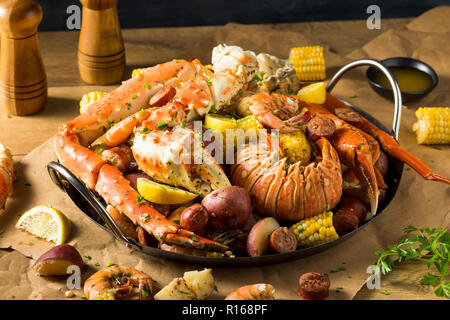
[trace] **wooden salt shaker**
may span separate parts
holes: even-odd
[[[81,77],[84,81],[90,84],[112,84],[121,81],[123,75],[125,70],[125,51],[119,23],[116,4],[118,0],[79,0],[83,4],[81,34],[80,32],[78,55],[78,64]]]
[[[4,0],[0,2],[0,22],[1,44],[0,73],[0,102],[7,113],[20,116],[32,114],[37,112],[44,108],[47,100],[47,83],[45,69],[43,64],[38,41],[37,29],[43,15],[42,8],[36,0]]]

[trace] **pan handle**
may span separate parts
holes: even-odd
[[[141,249],[141,246],[131,239],[126,237],[121,231],[106,210],[103,205],[93,193],[72,173],[64,166],[56,162],[52,161],[47,164],[47,170],[53,182],[65,192],[65,183],[70,183],[73,188],[83,197],[101,218],[103,220],[107,227],[113,234],[117,238],[125,242],[125,243],[128,248]]]
[[[332,77],[327,86],[326,89],[329,93],[332,90],[343,75],[347,71],[359,66],[371,66],[376,68],[383,72],[389,81],[393,89],[394,101],[394,114],[393,118],[392,131],[396,140],[398,140],[399,129],[401,117],[401,110],[402,102],[401,93],[397,81],[388,68],[387,68],[377,60],[369,59],[359,59],[361,60],[356,60],[349,63],[344,66]]]

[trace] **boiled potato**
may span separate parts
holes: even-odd
[[[195,293],[198,300],[203,300],[209,297],[213,290],[215,285],[214,280],[211,269],[205,269],[202,271],[193,271],[185,272],[183,277],[188,287]]]
[[[206,269],[202,271],[191,271],[185,272],[183,278],[176,278],[174,279],[154,296],[154,300],[203,300],[209,297],[214,289],[214,280],[211,269]]]
[[[180,277],[174,279],[167,285],[157,293],[154,297],[155,300],[195,300],[196,296],[194,292],[188,287],[184,279]]]

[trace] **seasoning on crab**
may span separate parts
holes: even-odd
[[[294,233],[298,239],[298,247],[308,247],[317,245],[331,241],[336,239],[339,237],[333,225],[333,213],[330,211],[308,218],[304,219],[293,225],[291,228]]]

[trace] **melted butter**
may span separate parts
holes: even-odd
[[[402,92],[420,92],[425,91],[432,86],[432,79],[429,75],[422,71],[415,69],[407,67],[392,67],[388,69],[390,69],[397,81]],[[388,89],[391,89],[391,86],[386,76],[380,72],[378,72],[373,76],[373,81],[382,86]]]

